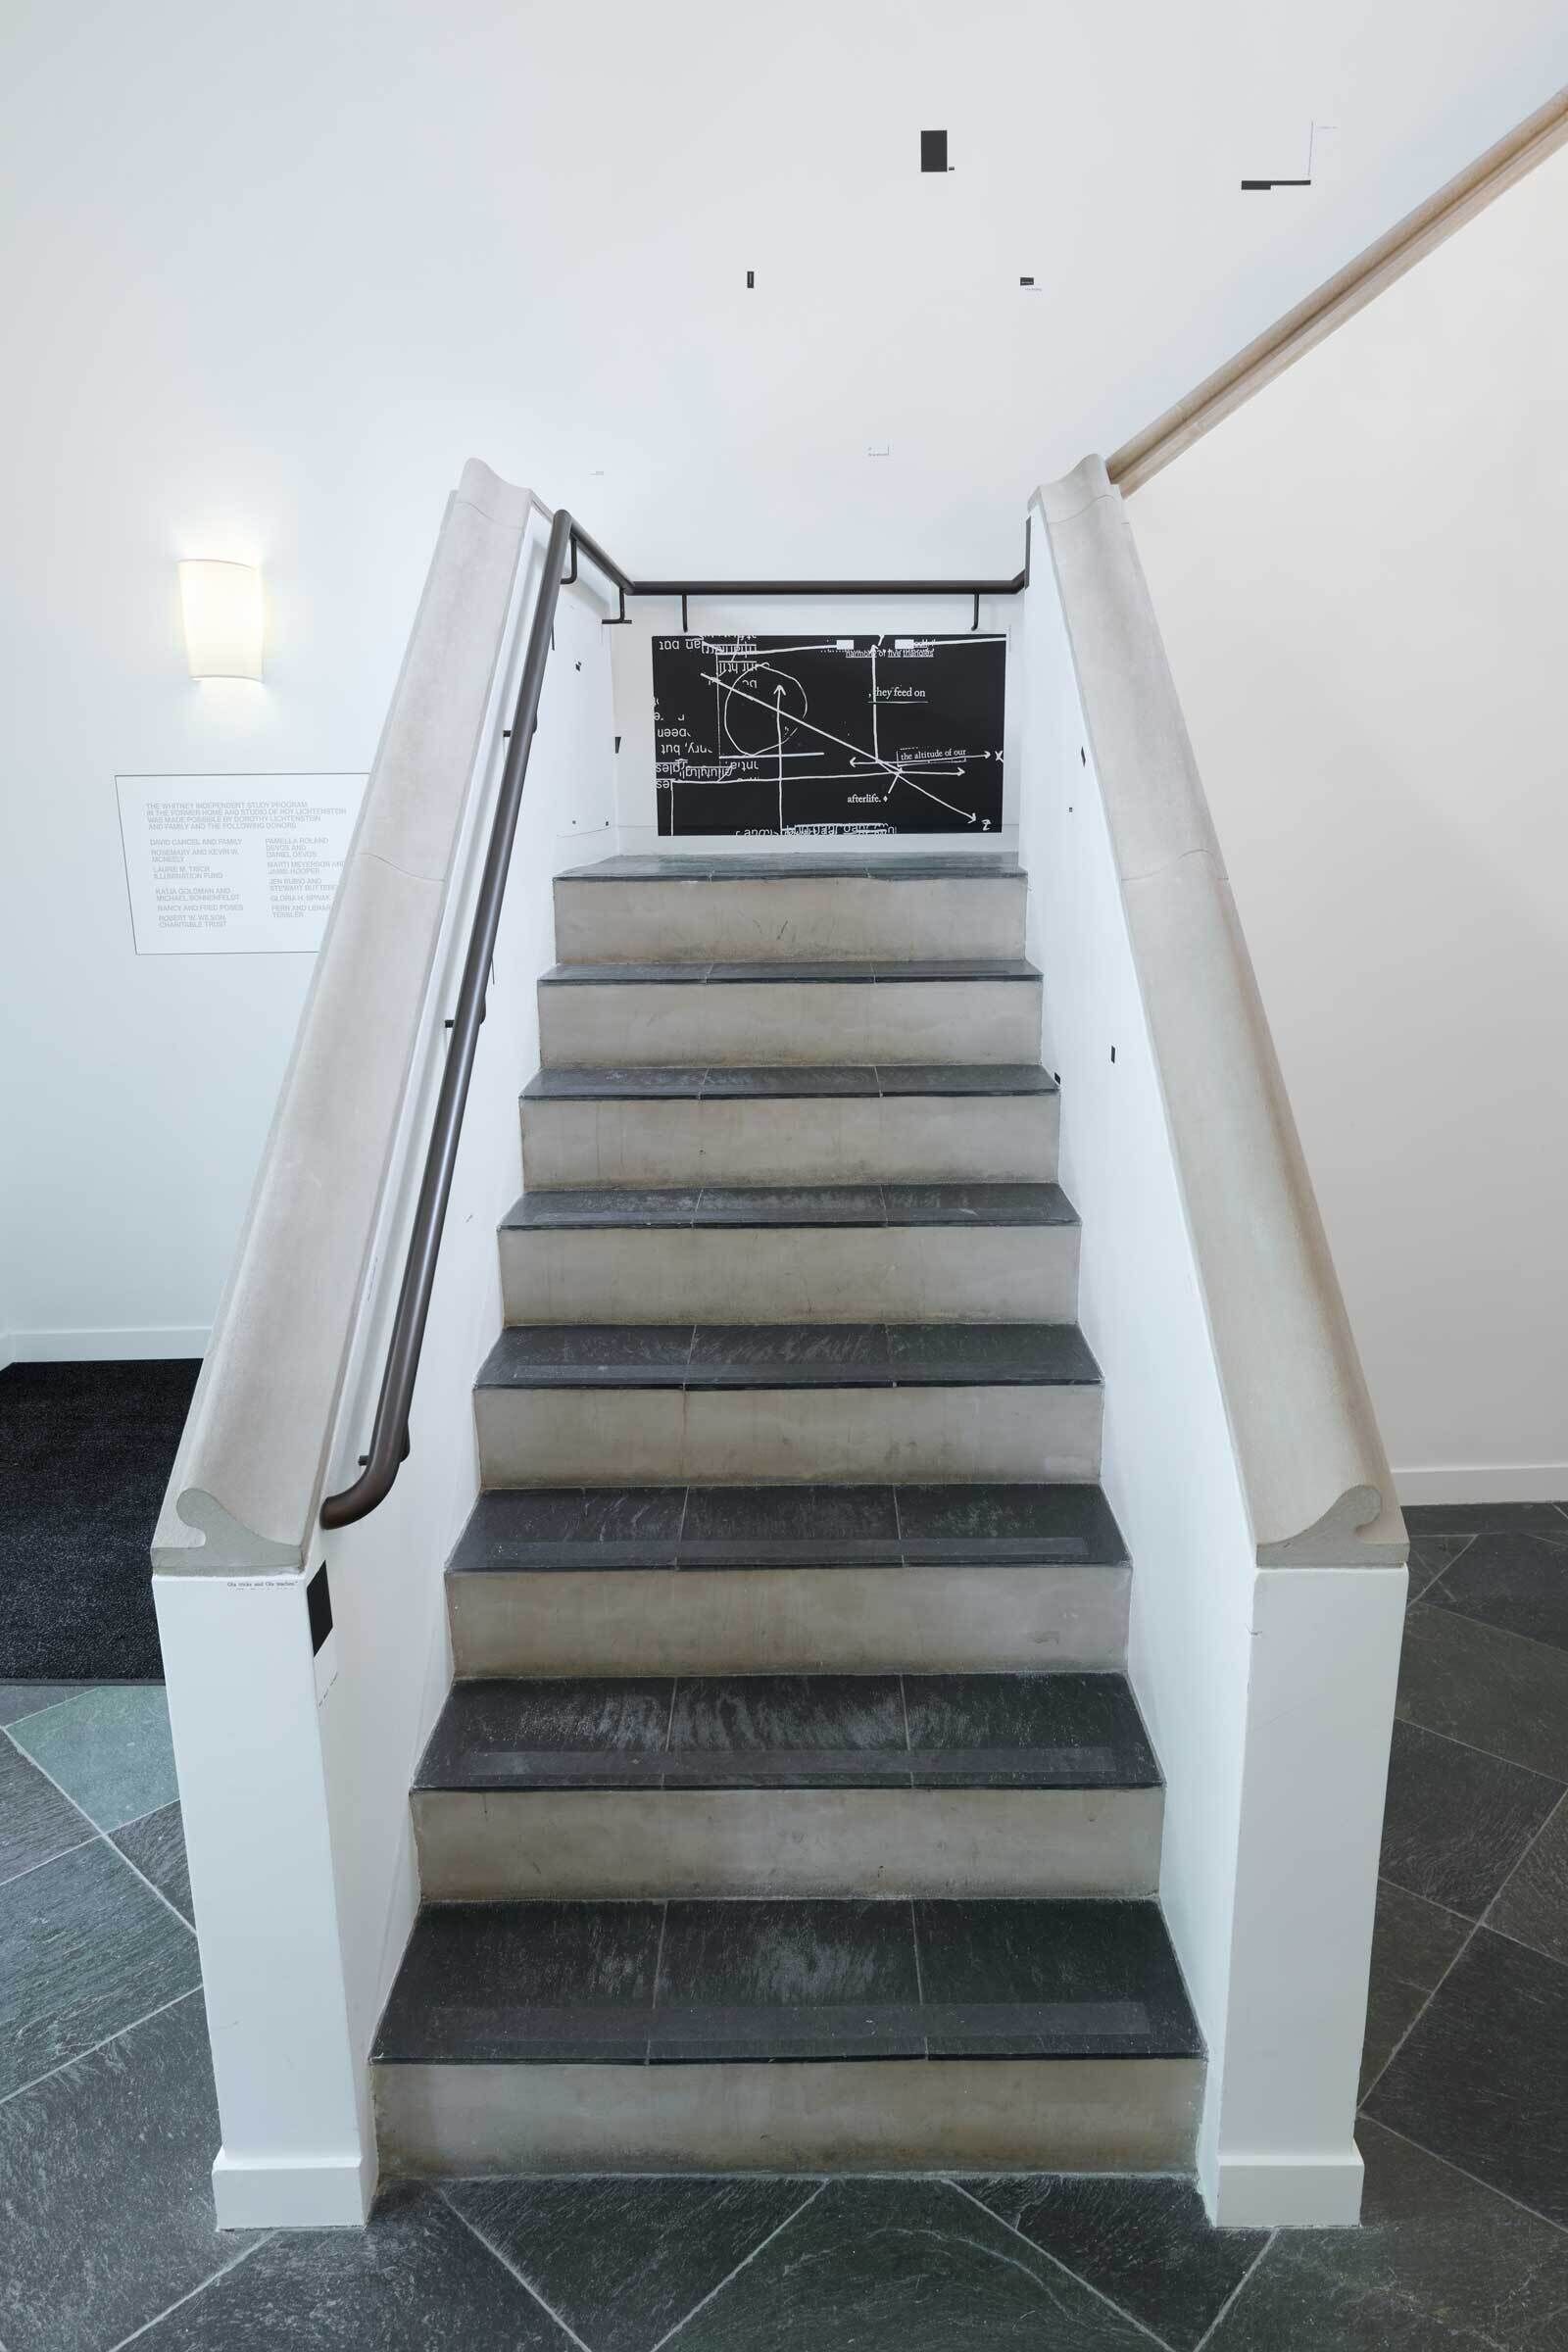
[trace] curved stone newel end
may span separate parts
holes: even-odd
[[[1376,1567],[1403,1565],[1409,1550],[1402,1516],[1396,1502],[1386,1502],[1377,1487],[1366,1485],[1349,1488],[1317,1522],[1293,1537],[1257,1544],[1257,1560],[1259,1567]]]
[[[1084,458],[1066,474],[1051,482],[1038,485],[1033,496],[1048,527],[1069,520],[1098,499],[1120,499],[1121,495],[1109,478],[1102,456],[1092,453]]]
[[[470,458],[465,464],[455,495],[458,500],[472,507],[489,520],[519,531],[525,526],[529,514],[539,503],[533,489],[509,483],[481,460]]]
[[[1396,1566],[1406,1557],[1406,1536],[1268,1023],[1155,614],[1118,492],[1094,455],[1037,494],[1095,784],[1101,797],[1177,1177],[1259,1566]]]
[[[176,1498],[177,1524],[171,1526],[167,1511],[158,1528],[152,1548],[154,1571],[210,1575],[300,1571],[304,1564],[301,1546],[266,1538],[235,1519],[214,1495],[198,1488],[185,1489]],[[181,1534],[182,1527],[203,1540],[195,1542]]]

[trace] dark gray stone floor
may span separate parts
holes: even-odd
[[[215,2233],[208,2170],[219,2137],[176,1804],[168,1801],[167,1733],[154,1694],[26,1684],[0,1687],[0,2344],[9,2352],[414,2352],[454,2343],[489,2352],[1568,2352],[1568,1509],[1533,1506],[1412,1510],[1411,1608],[1385,1840],[1358,2138],[1368,2173],[1362,2228],[1349,2231],[1215,2232],[1188,2182],[1076,2178],[839,2180],[589,2178],[389,2186],[366,2233]]]

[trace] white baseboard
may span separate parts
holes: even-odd
[[[31,1362],[148,1360],[204,1356],[211,1338],[211,1326],[153,1326],[10,1331],[0,1341],[0,1354],[5,1361]]]
[[[375,2163],[370,2152],[346,2151],[339,2155],[317,2158],[234,2158],[220,2148],[212,2171],[217,2224],[220,2230],[297,2228],[363,2228],[368,2218],[375,2186]]]
[[[1220,2156],[1216,2169],[1200,2182],[1212,2222],[1224,2228],[1333,2228],[1353,2226],[1359,2219],[1363,2180],[1362,2159],[1352,2142],[1342,2156],[1310,2158],[1266,2154]]]
[[[1497,1464],[1468,1464],[1395,1469],[1393,1474],[1398,1499],[1401,1504],[1521,1502],[1568,1500],[1568,1461],[1551,1463]]]

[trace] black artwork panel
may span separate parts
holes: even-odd
[[[803,835],[860,836],[953,831],[995,832],[1002,822],[1005,639],[1002,635],[836,637],[710,637],[694,633],[652,640],[659,828],[661,835]]]

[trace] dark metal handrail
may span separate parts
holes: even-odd
[[[1028,525],[1023,568],[1009,579],[903,581],[634,581],[563,508],[553,517],[539,596],[531,620],[506,760],[486,853],[370,1440],[359,1479],[321,1503],[320,1524],[331,1530],[362,1520],[385,1499],[409,1451],[409,1420],[504,898],[561,588],[577,580],[579,552],[617,589],[622,621],[626,595],[676,597],[687,597],[962,595],[975,598],[976,622],[981,595],[1017,595],[1029,582]]]

